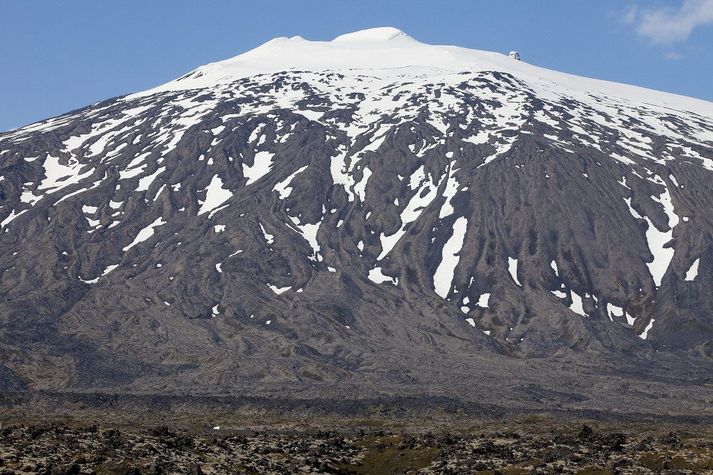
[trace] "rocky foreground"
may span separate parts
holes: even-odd
[[[60,474],[261,473],[384,473],[496,473],[509,474],[532,473],[713,473],[713,437],[705,430],[695,427],[637,427],[629,424],[623,431],[583,424],[570,425],[532,418],[504,430],[493,430],[491,424],[475,425],[455,431],[418,432],[407,429],[351,429],[347,432],[286,430],[281,432],[235,430],[231,429],[175,430],[164,427],[149,429],[128,429],[83,427],[54,423],[27,426],[13,425],[0,429],[0,474],[29,473]]]

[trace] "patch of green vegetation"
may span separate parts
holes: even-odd
[[[512,467],[507,467],[500,469],[500,473],[504,475],[525,475],[531,473],[531,470],[526,469],[521,467],[511,466]]]
[[[342,425],[346,427],[370,427],[379,428],[387,426],[386,422],[382,419],[370,418],[355,418],[347,421]]]
[[[107,463],[102,465],[96,469],[96,475],[122,475],[136,473],[140,473],[137,469],[125,461],[117,463]]]
[[[659,471],[663,469],[666,461],[668,457],[662,454],[654,452],[645,452],[640,457],[640,464],[649,469],[655,471]]]
[[[654,471],[667,470],[689,470],[695,473],[700,471],[713,469],[713,459],[708,458],[704,461],[692,462],[690,457],[679,455],[675,455],[671,452],[661,453],[647,452],[641,455],[640,460],[641,465]]]
[[[680,469],[691,470],[695,468],[694,464],[692,464],[689,460],[682,456],[676,455],[670,459],[668,464],[668,468],[675,469]]]
[[[538,425],[546,421],[546,418],[543,417],[539,415],[530,415],[526,416],[521,419],[521,423],[527,425]]]
[[[361,470],[356,473],[375,474],[398,474],[421,469],[428,467],[438,455],[440,451],[434,448],[406,449],[401,450],[397,448],[392,447],[381,450],[375,449],[368,452],[362,462]]]
[[[441,453],[440,449],[429,447],[399,448],[401,437],[396,436],[367,438],[362,441],[362,445],[366,451],[364,456],[358,465],[349,465],[340,467],[350,473],[360,474],[391,475],[408,473],[428,467]]]
[[[577,475],[613,475],[613,472],[609,470],[595,467],[586,467],[578,471],[577,470]]]
[[[542,460],[538,458],[532,458],[527,461],[499,469],[499,473],[506,475],[523,475],[527,474],[532,473],[534,467],[540,464]],[[489,473],[495,473],[493,472],[486,472]]]

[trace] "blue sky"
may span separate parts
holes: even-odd
[[[6,130],[59,114],[99,100],[152,87],[172,79],[200,65],[234,56],[277,36],[301,35],[308,39],[328,40],[342,33],[377,26],[396,26],[422,42],[505,52],[516,48],[527,62],[562,71],[643,86],[713,100],[713,0],[495,0],[245,0],[241,1],[131,0],[118,1],[80,0],[0,0],[0,130]]]

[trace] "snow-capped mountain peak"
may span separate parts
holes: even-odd
[[[416,42],[413,38],[406,33],[394,27],[377,27],[340,35],[332,40],[333,43],[378,43],[390,41],[402,41]]]
[[[127,96],[131,99],[159,92],[215,87],[255,75],[291,71],[325,72],[330,71],[349,76],[364,75],[386,79],[408,77],[435,80],[445,75],[493,71],[509,74],[549,97],[568,94],[582,100],[593,94],[619,98],[638,105],[644,104],[677,110],[713,115],[713,104],[705,101],[628,85],[576,76],[551,70],[516,60],[506,54],[446,45],[431,45],[418,41],[399,29],[391,27],[379,27],[343,34],[330,41],[312,41],[299,36],[274,38],[258,47],[232,58],[202,66],[178,79],[144,92]]]
[[[0,327],[0,343],[36,348],[36,328],[47,328],[41,339],[48,362],[67,334],[91,341],[81,348],[114,349],[130,360],[139,347],[140,368],[161,367],[169,359],[205,382],[205,365],[225,361],[223,374],[251,381],[257,372],[235,354],[270,363],[265,378],[300,378],[295,361],[309,368],[334,360],[347,372],[363,366],[368,374],[394,374],[382,354],[398,349],[406,363],[437,346],[446,359],[476,367],[475,350],[550,356],[563,348],[630,355],[671,348],[696,351],[713,337],[712,225],[713,103],[549,71],[501,54],[421,43],[390,27],[345,34],[330,42],[278,37],[243,55],[204,66],[155,90],[113,99],[0,135],[0,312],[12,331]],[[114,372],[124,370],[111,351],[108,360],[80,354],[71,368],[85,368],[87,379],[108,369],[87,366],[99,360]],[[19,362],[34,356],[18,353],[13,369],[33,373]]]

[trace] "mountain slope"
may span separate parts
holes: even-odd
[[[421,44],[398,30],[383,28],[344,35],[329,43],[279,38],[236,58],[202,67],[157,89],[110,100],[0,135],[0,278],[2,282],[0,350],[5,387],[158,391],[250,392],[287,387],[297,395],[312,391],[434,390],[518,400],[516,387],[575,387],[587,394],[588,383],[564,383],[572,365],[584,365],[591,377],[647,378],[684,381],[708,378],[713,327],[712,246],[713,103],[547,71],[499,54]],[[502,377],[501,395],[476,382]]]

